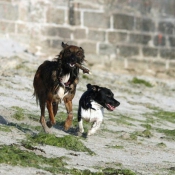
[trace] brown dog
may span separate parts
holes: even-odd
[[[84,50],[80,47],[65,44],[62,42],[63,49],[55,60],[51,61],[46,61],[38,67],[38,69],[35,74],[33,83],[34,89],[34,93],[37,102],[39,101],[41,112],[40,122],[45,132],[49,132],[48,128],[52,127],[55,123],[55,115],[57,114],[59,101],[64,100],[65,105],[68,115],[64,126],[65,130],[69,129],[72,123],[73,118],[72,107],[72,100],[74,97],[76,90],[76,86],[78,82],[79,67],[77,66],[82,64],[84,60]],[[45,106],[46,104],[49,114],[49,118],[51,120],[46,123],[45,118]]]

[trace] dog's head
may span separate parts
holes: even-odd
[[[60,51],[59,58],[61,58],[64,68],[69,69],[71,70],[76,68],[76,63],[82,64],[84,60],[85,56],[84,55],[84,50],[80,47],[72,45],[69,45],[62,42],[63,51],[62,49],[61,53]]]
[[[116,107],[120,105],[120,101],[119,103],[115,98],[114,100],[114,95],[111,90],[104,87],[100,87],[96,85],[94,85],[88,84],[87,87],[88,91],[91,91],[91,98],[99,104],[103,106],[105,108],[110,111],[113,111]]]

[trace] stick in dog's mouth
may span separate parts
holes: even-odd
[[[75,66],[81,69],[82,71],[83,69],[83,73],[91,74],[91,71],[90,73],[89,69],[86,68],[78,63],[76,63]]]

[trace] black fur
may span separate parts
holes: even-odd
[[[94,101],[101,105],[102,107],[106,108],[106,109],[111,111],[111,109],[106,105],[109,104],[114,107],[116,107],[120,105],[120,104],[121,103],[114,99],[114,95],[110,89],[103,87],[102,87],[95,85],[87,84],[87,90],[88,91],[84,92],[79,101],[78,116],[78,123],[81,119],[81,108],[85,109],[86,110],[90,109],[94,110],[91,104],[92,101]]]
[[[78,76],[79,74],[79,68],[75,66],[74,67],[70,67],[68,63],[73,64],[77,63],[82,64],[82,63],[84,60],[84,56],[83,57],[83,58],[76,55],[75,54],[75,53],[68,52],[68,53],[63,50],[53,61],[44,61],[44,63],[39,66],[38,69],[41,73],[41,77],[43,80],[43,82],[47,82],[45,84],[47,91],[46,93],[54,90],[54,87],[58,85],[60,81],[59,78],[62,77],[67,74],[70,73],[69,84],[72,84]],[[66,44],[62,43],[62,48],[71,47]],[[52,76],[53,72],[54,70],[56,74],[55,73],[54,77]],[[84,55],[84,51],[81,47],[80,47],[83,54]]]
[[[36,97],[36,101],[39,102],[41,113],[40,122],[45,132],[48,132],[48,126],[49,128],[56,123],[55,117],[57,113],[58,109],[58,105],[62,99],[64,101],[67,112],[67,118],[64,127],[66,131],[71,127],[72,123],[73,116],[72,111],[72,101],[75,95],[76,91],[76,87],[78,83],[79,79],[78,80],[79,69],[77,65],[81,66],[85,60],[84,51],[82,48],[74,45],[70,45],[62,43],[63,48],[57,57],[52,61],[46,61],[39,66],[35,74],[33,82],[34,90],[34,94]],[[49,120],[47,123],[45,120],[45,108],[46,106],[49,113]],[[60,92],[61,89],[65,92]],[[67,80],[68,76],[70,78]]]

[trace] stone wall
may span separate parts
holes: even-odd
[[[46,48],[60,49],[60,45],[62,41],[66,42],[69,44],[75,44],[84,48],[87,55],[98,55],[95,60],[98,62],[98,58],[113,59],[129,59],[146,60],[149,58],[153,58],[163,62],[168,60],[168,64],[175,59],[175,22],[174,15],[175,4],[173,0],[169,0],[169,3],[165,0],[100,0],[27,0],[0,0],[0,35],[12,38],[28,46],[41,46],[42,48]]]

